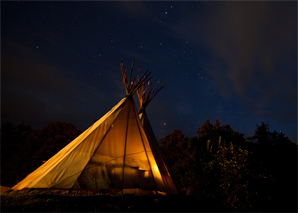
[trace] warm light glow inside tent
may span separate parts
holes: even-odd
[[[159,156],[156,152],[156,148],[152,148],[142,125],[134,102],[132,96],[137,89],[142,85],[150,73],[146,75],[144,74],[138,83],[127,81],[126,76],[126,72],[121,61],[121,69],[123,76],[127,94],[118,104],[75,139],[42,165],[13,187],[12,190],[20,190],[24,188],[44,188],[67,189],[100,190],[104,192],[115,193],[122,191],[123,193],[150,194],[160,193],[161,194],[166,194],[169,187],[159,168],[160,157],[156,160],[155,156]]]
[[[22,181],[12,188],[15,190],[19,190],[23,188],[67,188],[90,189],[107,189],[111,188],[144,190],[165,192],[164,184],[151,148],[139,119],[135,105],[131,96],[126,96],[109,112],[74,140],[36,170],[29,175]]]

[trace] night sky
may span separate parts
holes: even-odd
[[[132,58],[135,55],[135,70],[141,63],[141,74],[148,70],[152,72],[154,83],[161,77],[161,84],[168,83],[147,106],[147,113],[157,138],[163,137],[176,129],[180,129],[187,136],[196,135],[197,128],[203,124],[208,117],[213,124],[218,117],[221,124],[230,124],[234,130],[244,134],[245,138],[253,135],[256,125],[262,122],[270,124],[270,131],[281,131],[293,141],[297,141],[297,1],[279,2],[274,1],[262,2],[213,2],[196,1],[186,2],[172,1],[160,2],[58,2],[5,2],[1,1],[1,122],[24,123],[36,129],[55,121],[70,122],[83,131],[90,126],[95,118],[100,118],[125,96],[125,89],[120,69],[120,63],[122,58],[126,69],[130,70]],[[135,101],[139,107],[136,94]]]

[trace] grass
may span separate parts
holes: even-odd
[[[10,192],[1,194],[1,212],[108,212],[131,211],[145,212],[166,211],[176,212],[179,211],[206,211],[207,206],[201,202],[195,197],[180,195],[170,197],[168,196],[138,196],[129,194],[119,195],[111,195],[95,193],[70,193],[42,191],[33,191],[29,192]],[[217,209],[208,209],[208,211],[217,211]]]

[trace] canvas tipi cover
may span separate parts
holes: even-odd
[[[127,83],[126,76],[123,75],[126,85],[127,95],[116,105],[112,109],[75,139],[42,165],[13,187],[12,190],[20,190],[24,188],[35,188],[78,189],[101,190],[105,192],[116,193],[120,191],[124,193],[133,193],[140,194],[157,193],[166,194],[167,180],[163,180],[161,173],[154,155],[154,148],[151,147],[143,128],[134,102],[132,96],[138,87],[136,86],[127,86],[134,84]]]
[[[59,188],[66,189],[70,188],[97,189],[123,189],[123,192],[137,192],[139,189],[144,190],[165,192],[164,182],[163,181],[151,148],[142,126],[132,97],[129,95],[124,98],[104,116],[85,131],[41,166],[12,188],[14,190],[19,190],[25,188]]]

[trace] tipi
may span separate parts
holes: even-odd
[[[24,188],[78,189],[97,190],[112,193],[117,193],[121,191],[124,193],[147,194],[167,194],[167,188],[166,183],[163,179],[152,149],[143,128],[132,96],[141,85],[146,82],[150,73],[146,72],[139,81],[135,83],[136,76],[131,80],[132,71],[128,82],[122,60],[120,64],[126,91],[126,96],[108,112],[80,135],[42,165],[13,187],[12,190],[20,190]]]
[[[169,195],[173,195],[177,194],[177,191],[173,181],[168,170],[164,161],[161,155],[157,141],[150,123],[145,109],[146,107],[155,96],[165,85],[165,84],[161,87],[157,87],[159,80],[153,88],[151,88],[152,84],[149,80],[147,84],[143,83],[142,84],[137,91],[138,99],[140,104],[140,108],[138,112],[143,127],[151,148],[158,167],[164,183],[166,190]],[[147,85],[146,87],[145,89],[145,85]]]

